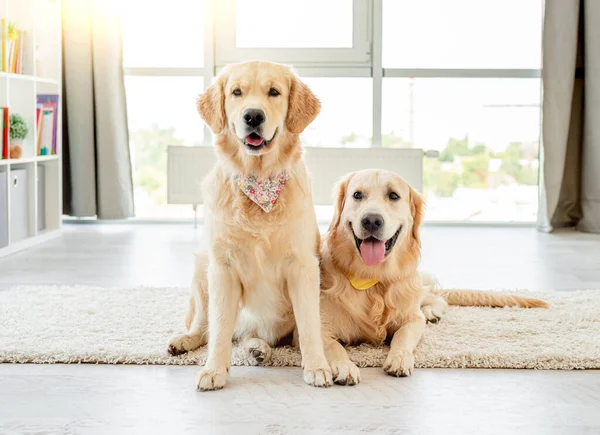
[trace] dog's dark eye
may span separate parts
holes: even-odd
[[[268,95],[271,97],[275,97],[280,95],[280,93],[277,89],[273,88],[270,88],[268,92]]]
[[[353,194],[353,198],[357,200],[361,200],[363,197],[363,193],[359,191],[357,191]]]
[[[390,200],[395,201],[399,200],[400,198],[400,196],[394,192],[390,192],[388,196]]]
[[[242,94],[242,93],[241,89],[237,88],[235,88],[234,90],[233,88],[232,95],[237,96],[241,96]]]

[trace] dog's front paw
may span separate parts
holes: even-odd
[[[328,387],[333,385],[332,374],[331,368],[326,362],[323,364],[307,364],[305,365],[303,374],[304,380],[307,384],[318,387]]]
[[[228,368],[212,368],[204,367],[200,372],[198,377],[197,384],[197,391],[209,391],[221,389],[225,386],[228,374]]]
[[[360,372],[357,366],[353,362],[349,360],[343,361],[334,361],[330,362],[332,373],[333,379],[336,384],[345,385],[357,385],[360,381]]]
[[[407,351],[399,351],[397,352],[390,352],[383,365],[383,370],[389,375],[399,377],[406,377],[411,375],[414,369],[414,355]]]

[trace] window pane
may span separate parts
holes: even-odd
[[[440,158],[424,158],[424,191],[428,203],[426,219],[438,221],[534,221],[537,213],[538,148],[540,128],[540,79],[434,79],[386,78],[383,84],[383,112],[382,127],[383,145],[393,147],[414,147],[439,150]]]
[[[167,145],[202,145],[204,138],[204,125],[196,109],[195,103],[197,95],[203,91],[203,79],[194,77],[145,77],[127,76],[125,82],[127,98],[130,144],[134,173],[134,197],[137,217],[193,217],[191,206],[166,205],[167,153]]]
[[[203,9],[203,0],[179,0],[168,5],[162,0],[128,0],[121,3],[123,18],[123,46],[124,66],[129,67],[203,67],[203,30],[204,26]]]
[[[372,78],[321,78],[307,77],[302,79],[312,90],[322,103],[321,112],[313,122],[304,132],[302,136],[302,143],[307,146],[334,147],[367,147],[371,145],[372,133]]]
[[[541,68],[542,0],[383,0],[383,66],[388,68]]]
[[[353,2],[349,0],[305,0],[301,2],[289,0],[238,0],[236,4],[236,46],[240,48],[351,48],[353,44]]]

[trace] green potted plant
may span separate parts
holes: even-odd
[[[22,153],[22,145],[23,141],[27,136],[29,129],[26,121],[21,115],[17,114],[11,114],[9,118],[9,125],[10,147],[10,158],[19,158]]]
[[[11,145],[22,145],[23,141],[27,136],[29,129],[27,123],[21,115],[17,114],[11,114],[9,119],[10,129],[10,135]]]

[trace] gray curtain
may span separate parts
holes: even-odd
[[[122,50],[120,16],[113,1],[82,0],[63,0],[63,193],[64,213],[78,217],[97,217],[103,219],[115,219],[131,217],[134,213],[132,173],[129,144],[126,104],[122,63]]]
[[[543,231],[551,231],[556,228],[573,227],[586,232],[600,232],[600,0],[546,0],[545,5],[543,40],[543,70],[542,145],[540,182],[540,207],[538,215],[538,228]]]

